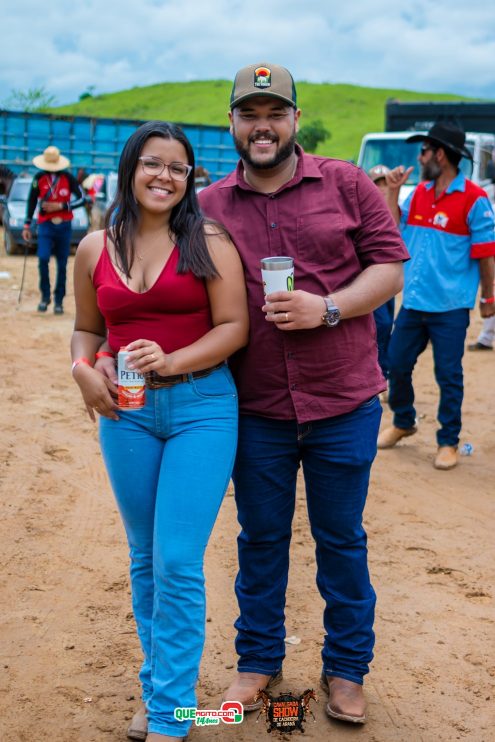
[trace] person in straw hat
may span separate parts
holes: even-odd
[[[38,312],[46,312],[51,300],[49,265],[51,254],[55,255],[57,263],[57,274],[54,292],[54,314],[63,314],[63,301],[66,291],[66,267],[70,250],[72,209],[84,205],[84,196],[76,179],[67,169],[70,164],[69,159],[62,155],[56,146],[48,146],[42,154],[33,158],[33,163],[41,172],[33,178],[28,199],[26,218],[22,235],[26,243],[32,240],[31,225],[32,220],[37,204],[39,208],[38,221],[38,242],[37,249],[41,298],[38,308]],[[71,203],[71,193],[77,199]]]

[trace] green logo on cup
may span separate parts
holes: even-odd
[[[294,277],[293,275],[289,275],[286,280],[287,284],[287,290],[289,291],[293,291],[294,289]]]

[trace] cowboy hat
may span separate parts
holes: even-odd
[[[42,155],[39,155],[33,158],[32,162],[38,169],[51,172],[57,172],[68,168],[70,164],[70,160],[60,154],[60,150],[54,146],[48,146],[44,151]]]
[[[465,146],[465,132],[453,124],[448,122],[436,122],[430,129],[427,134],[416,134],[406,139],[406,142],[410,143],[428,140],[438,144],[442,147],[450,150],[470,160],[474,160],[472,154]]]

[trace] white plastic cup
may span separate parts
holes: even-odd
[[[277,256],[275,257],[269,257],[261,259],[261,270],[264,294],[266,296],[277,291],[294,291],[294,262],[293,258],[285,256]]]

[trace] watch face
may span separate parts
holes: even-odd
[[[339,309],[335,307],[336,308],[328,309],[327,311],[323,316],[325,324],[329,327],[334,327],[339,323],[340,319],[340,313]]]

